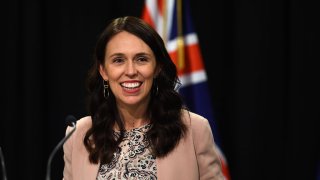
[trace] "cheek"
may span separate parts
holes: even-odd
[[[146,79],[153,78],[154,78],[155,74],[156,74],[156,70],[155,66],[149,66],[149,67],[144,69],[143,74]]]
[[[149,72],[145,74],[146,81],[148,85],[147,84],[148,88],[151,88],[153,83],[154,77],[154,71],[149,71]]]
[[[113,81],[109,79],[109,86],[110,90],[113,92],[114,95],[116,91],[117,92],[120,90],[115,89],[119,86],[117,86],[117,82]]]
[[[122,74],[120,70],[116,69],[112,68],[114,69],[110,68],[107,68],[107,74],[109,81],[115,81],[120,78],[121,74]]]
[[[120,77],[119,73],[116,71],[108,71],[108,77],[109,85],[112,91],[114,92],[115,88],[117,87],[118,81],[118,80]]]

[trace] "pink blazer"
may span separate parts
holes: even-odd
[[[176,148],[164,158],[156,158],[157,168],[157,176],[158,180],[207,180],[224,179],[221,169],[221,164],[218,156],[211,129],[207,119],[194,113],[187,111],[183,111],[183,119],[188,128],[187,134],[180,141]],[[91,164],[88,159],[88,154],[83,143],[83,139],[86,132],[91,126],[91,117],[87,116],[77,121],[77,129],[72,135],[69,140],[67,140],[63,147],[64,153],[64,161],[65,163],[63,175],[63,180],[95,180],[99,169],[99,164]],[[68,133],[72,128],[67,128]]]

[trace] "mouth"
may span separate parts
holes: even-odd
[[[120,83],[121,87],[125,88],[126,89],[132,89],[139,88],[142,84],[142,82],[122,82],[124,83]]]

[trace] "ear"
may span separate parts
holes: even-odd
[[[103,65],[100,64],[99,68],[99,72],[103,79],[106,81],[108,80],[108,76],[105,69]]]

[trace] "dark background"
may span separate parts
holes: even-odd
[[[207,2],[191,0],[191,12],[205,63],[214,106],[213,110],[219,130],[223,151],[228,161],[232,179],[315,179],[316,171],[316,164],[319,159],[319,96],[319,29],[319,8],[314,2],[301,0],[283,1],[260,0],[226,1],[219,0]],[[140,0],[69,1],[61,0],[11,0],[1,2],[1,44],[5,44],[1,54],[1,100],[0,145],[4,152],[8,177],[9,180],[23,179],[44,179],[47,160],[51,151],[64,136],[66,126],[63,119],[70,113],[78,119],[86,115],[84,78],[91,63],[93,48],[98,35],[111,18],[126,15],[140,16],[144,1]],[[53,159],[52,170],[52,179],[61,179],[63,167],[62,150]]]

